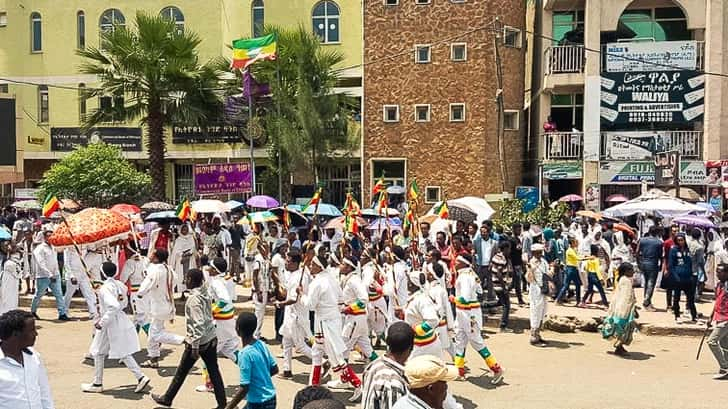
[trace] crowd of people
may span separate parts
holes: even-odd
[[[141,368],[159,368],[162,345],[185,345],[175,375],[165,393],[151,396],[160,405],[170,407],[194,363],[202,358],[204,379],[197,391],[214,393],[218,408],[233,408],[245,398],[248,408],[276,408],[276,392],[271,376],[293,379],[292,355],[297,352],[311,360],[308,387],[298,394],[330,400],[326,389],[351,389],[350,402],[361,401],[362,409],[407,408],[462,408],[447,388],[446,382],[471,376],[464,357],[469,344],[489,369],[491,385],[502,384],[505,370],[482,339],[483,318],[500,312],[500,332],[511,332],[511,298],[530,311],[530,344],[545,347],[541,331],[549,300],[585,308],[592,304],[595,290],[607,315],[601,334],[614,340],[615,354],[626,354],[639,315],[634,288],[644,286],[644,310],[654,310],[653,299],[657,284],[666,289],[667,305],[681,323],[680,296],[685,293],[692,323],[700,318],[694,305],[706,287],[714,289],[717,299],[713,317],[701,317],[717,324],[708,342],[720,365],[716,378],[728,377],[725,345],[728,338],[727,254],[722,232],[693,230],[686,233],[670,225],[665,234],[656,222],[642,238],[629,230],[616,230],[613,223],[587,219],[542,229],[522,222],[496,228],[488,219],[479,224],[454,221],[450,230],[433,232],[428,222],[402,230],[386,228],[356,232],[320,228],[317,222],[295,229],[272,222],[240,224],[240,214],[204,214],[187,223],[144,223],[138,239],[93,248],[57,250],[47,242],[55,223],[36,220],[29,214],[13,211],[12,240],[2,242],[2,285],[0,293],[0,368],[8,356],[16,362],[38,362],[38,395],[30,397],[43,408],[53,407],[47,380],[33,345],[39,302],[49,289],[55,298],[59,321],[66,321],[72,296],[80,290],[95,332],[87,358],[95,364],[92,382],[80,386],[87,394],[104,392],[103,373],[105,359],[122,361],[136,379],[136,392],[142,393],[151,382]],[[217,358],[225,357],[240,367],[240,388],[228,402]],[[186,334],[171,333],[165,325],[177,316],[175,298],[183,298]],[[238,287],[249,288],[255,312],[236,315],[234,304],[242,298]],[[140,350],[140,332],[147,333],[147,360],[138,364],[132,355]],[[357,374],[349,363],[353,353],[370,362],[363,374]],[[35,294],[29,312],[17,310],[24,283],[26,294]],[[282,344],[283,356],[278,362],[265,344],[274,338]],[[264,332],[267,305],[275,308],[274,332]],[[306,407],[334,407],[310,401]],[[0,386],[12,384],[4,379],[0,369]],[[615,289],[609,301],[605,288]],[[377,355],[384,341],[387,353]],[[22,399],[22,390],[12,399]]]

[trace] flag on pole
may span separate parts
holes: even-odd
[[[290,218],[290,214],[288,208],[284,204],[283,211],[283,215],[282,220],[284,228],[287,231],[289,229],[291,221]]]
[[[277,48],[276,35],[272,33],[265,36],[247,39],[242,39],[234,40],[232,44],[233,48],[233,56],[231,68],[244,69],[256,62],[260,60],[273,60],[276,58]]]
[[[357,234],[359,231],[359,226],[355,215],[351,215],[347,214],[345,217],[345,226],[346,232],[354,234]]]
[[[372,192],[372,196],[374,196],[385,190],[386,190],[386,185],[384,181],[384,177],[382,175],[373,187]]]
[[[48,218],[56,211],[60,209],[60,202],[55,195],[49,194],[46,198],[43,204],[42,209],[42,216]]]
[[[191,206],[189,200],[185,197],[179,204],[176,209],[176,216],[183,222],[185,222],[192,217],[192,211]]]
[[[342,211],[345,215],[357,216],[361,215],[361,211],[360,207],[358,203],[351,192],[347,192],[346,199],[344,207]]]
[[[377,205],[378,210],[380,214],[387,211],[388,205],[388,194],[386,190],[381,190]]]
[[[437,207],[436,213],[438,217],[444,219],[448,219],[449,217],[449,212],[446,200],[443,200],[438,208]]]
[[[309,207],[314,206],[317,208],[319,203],[321,199],[322,188],[318,188],[316,192],[315,192],[313,196],[308,203],[304,208],[303,212],[307,211]]]
[[[407,194],[408,200],[412,201],[416,201],[418,199],[419,195],[419,189],[415,178],[414,177],[409,186],[409,188]]]

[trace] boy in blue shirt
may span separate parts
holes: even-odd
[[[240,385],[233,398],[227,405],[227,409],[234,409],[241,400],[247,399],[246,409],[276,409],[276,392],[271,378],[279,372],[278,367],[268,348],[264,343],[253,336],[257,326],[257,320],[254,314],[245,312],[238,316],[236,324],[236,330],[242,341],[244,347],[237,352],[237,361],[240,371]]]

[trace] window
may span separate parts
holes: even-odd
[[[172,6],[163,8],[160,12],[160,16],[166,20],[174,23],[178,33],[182,33],[184,30],[184,25],[185,23],[183,14],[179,8]]]
[[[419,105],[415,105],[415,122],[429,122],[430,120],[430,105],[428,104],[421,104]]]
[[[38,123],[44,123],[44,124],[49,122],[49,93],[47,85],[42,85],[38,87]]]
[[[397,160],[373,159],[372,163],[370,179],[371,186],[375,184],[375,179],[378,179],[383,176],[385,184],[389,186],[405,186],[405,160]]]
[[[584,10],[575,10],[573,11],[554,11],[552,21],[552,34],[555,41],[556,45],[583,44],[584,42]]]
[[[42,22],[40,13],[34,11],[31,15],[31,52],[42,52]]]
[[[82,11],[78,11],[77,14],[77,49],[84,49],[86,44],[85,35],[85,13]]]
[[[425,191],[425,203],[435,203],[441,201],[441,187],[439,186],[426,186]]]
[[[617,39],[653,39],[656,41],[670,41],[687,40],[691,39],[691,34],[687,27],[687,20],[684,14],[679,7],[662,8],[642,9],[629,9],[624,11],[620,17],[617,29]]]
[[[511,110],[506,110],[504,113],[504,130],[519,130],[519,111]]]
[[[383,110],[383,122],[399,122],[399,105],[384,105]]]
[[[7,13],[5,12],[0,12],[0,27],[6,27],[7,25]]]
[[[450,122],[465,122],[465,103],[454,103],[450,105]]]
[[[80,83],[78,86],[79,110],[79,119],[82,123],[87,113],[87,101],[85,97],[86,92],[85,90],[86,88],[84,83]]]
[[[99,25],[101,31],[106,32],[113,31],[117,27],[125,27],[125,18],[123,14],[120,10],[116,9],[108,9],[102,13]]]
[[[384,0],[384,5],[387,6],[395,6],[399,4],[399,0]]]
[[[521,48],[521,32],[519,29],[507,26],[504,26],[503,33],[504,43],[506,47]]]
[[[415,0],[415,4],[419,5],[423,5],[430,4],[431,1],[429,0]]]
[[[451,46],[451,60],[456,62],[463,61],[467,61],[467,47],[465,43],[452,43]]]
[[[264,0],[254,0],[252,3],[252,19],[251,17],[252,25],[252,30],[251,30],[253,37],[259,37],[263,35],[264,19]]]
[[[430,45],[415,45],[415,63],[429,63],[431,59],[431,49]]]
[[[557,126],[557,130],[564,132],[568,132],[574,129],[583,130],[583,94],[551,94],[551,106],[550,115]]]
[[[340,30],[339,26],[340,14],[339,8],[335,2],[331,1],[321,1],[314,7],[312,17],[314,33],[319,37],[322,43],[338,43],[340,40]]]
[[[124,104],[124,99],[123,95],[115,95],[113,96],[107,95],[99,97],[99,110],[105,113],[105,118],[106,122],[115,122],[120,120],[123,118]]]
[[[193,169],[193,164],[175,164],[174,167],[175,196],[180,199],[187,197],[194,197]]]
[[[5,94],[9,93],[9,88],[8,84],[0,84],[0,93],[5,93]]]

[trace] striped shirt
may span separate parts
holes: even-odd
[[[391,409],[398,400],[407,393],[408,387],[408,383],[405,376],[404,367],[395,361],[385,356],[383,356],[368,365],[363,374],[363,390],[362,409]]]

